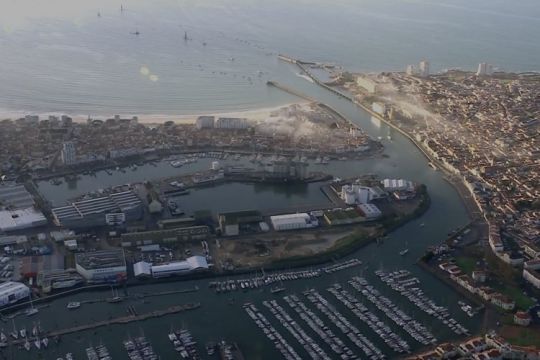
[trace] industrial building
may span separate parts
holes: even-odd
[[[42,271],[37,274],[36,282],[38,286],[40,286],[45,293],[48,293],[55,290],[60,290],[70,288],[81,284],[84,282],[84,278],[79,274],[71,269],[67,270],[57,269],[59,270]]]
[[[343,185],[341,191],[340,195],[347,205],[361,204],[365,204],[377,199],[385,197],[385,193],[380,188],[376,187],[370,187],[364,186],[357,184],[351,184],[349,185]]]
[[[46,225],[47,221],[46,217],[38,210],[34,206],[34,199],[24,186],[19,184],[10,183],[0,185],[0,214],[0,231],[6,232],[24,229]]]
[[[11,209],[23,209],[28,208],[34,206],[34,200],[32,196],[26,189],[24,185],[13,183],[4,183],[0,185],[0,202],[4,207],[8,207]]]
[[[6,210],[0,211],[0,231],[6,232],[30,228],[34,227],[43,226],[47,224],[47,220],[43,213],[32,208],[26,208],[28,209],[12,210]]]
[[[143,214],[143,204],[139,197],[132,191],[128,190],[123,192],[115,193],[102,197],[76,202],[66,206],[52,209],[54,220],[57,225],[72,228],[85,228],[106,225],[112,221],[116,221],[120,219],[127,221],[140,219]],[[112,217],[107,217],[107,214],[116,214]],[[120,216],[121,213],[125,215]]]
[[[28,242],[28,239],[26,235],[7,235],[3,236],[0,236],[0,246],[5,246],[21,244]]]
[[[29,298],[30,294],[30,289],[25,285],[21,283],[15,282],[7,282],[0,284],[0,306],[4,306],[8,305],[13,304],[19,301],[19,300]]]
[[[163,264],[155,265],[145,262],[139,262],[134,264],[134,275],[137,277],[146,277],[150,276],[157,278],[172,276],[184,275],[195,272],[208,270],[209,266],[204,256],[191,256],[185,260]]]
[[[121,249],[116,249],[114,250],[104,250],[82,253],[77,254],[75,258],[76,262],[76,269],[79,274],[85,278],[88,283],[115,283],[123,281],[127,278],[127,271],[124,251]]]
[[[365,204],[360,204],[359,203],[358,208],[362,214],[363,214],[366,219],[371,220],[378,218],[382,215],[381,211],[379,209],[376,205],[364,203]]]
[[[386,179],[382,180],[382,182],[384,190],[391,192],[392,191],[413,191],[415,190],[415,186],[413,182],[407,180],[401,179]]]
[[[163,243],[170,244],[180,242],[185,242],[206,240],[210,233],[209,226],[192,226],[190,227],[165,229],[149,231],[125,233],[120,235],[121,241],[121,245],[124,247],[129,247]]]
[[[304,162],[286,160],[282,161],[277,160],[270,163],[266,166],[266,177],[274,178],[279,179],[302,180],[306,179],[308,174],[307,173],[308,164]]]
[[[248,211],[243,211],[224,213],[219,214],[218,218],[220,229],[223,235],[228,236],[232,236],[239,235],[240,231],[240,227],[252,224],[258,224],[264,220],[260,212],[255,210],[246,210]]]
[[[270,218],[273,228],[277,231],[291,230],[300,229],[310,228],[320,226],[317,218],[306,213],[296,213],[294,214],[286,214],[282,215],[272,216]]]

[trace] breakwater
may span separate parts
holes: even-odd
[[[172,306],[165,309],[152,311],[138,315],[130,315],[113,318],[106,320],[89,323],[44,333],[43,335],[53,338],[84,331],[96,329],[102,327],[114,325],[121,325],[138,321],[143,321],[148,319],[161,317],[182,312],[196,309],[200,307],[201,303],[191,303],[189,304]],[[15,345],[24,343],[27,339],[19,339],[12,342]]]

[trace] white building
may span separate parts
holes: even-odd
[[[63,164],[66,165],[71,165],[76,163],[76,151],[75,146],[73,142],[69,141],[64,143],[63,144],[61,152],[61,159]]]
[[[249,126],[247,119],[243,118],[233,118],[221,117],[216,120],[214,127],[218,129],[247,129]]]
[[[361,210],[364,215],[367,219],[375,219],[381,216],[382,214],[378,207],[376,206],[377,205],[364,203],[365,204],[362,204],[358,205],[359,210]]]
[[[25,208],[27,209],[12,210],[8,210],[0,211],[0,231],[6,232],[24,229],[46,225],[47,221],[46,217],[40,212],[32,208]]]
[[[316,227],[319,225],[318,220],[306,213],[297,213],[295,214],[290,214],[271,216],[270,219],[275,230],[278,231],[300,229]]]
[[[90,283],[102,283],[106,282],[111,283],[121,282],[127,278],[127,271],[124,253],[123,249],[117,249],[113,250],[103,250],[76,254],[76,271]]]
[[[425,60],[422,60],[419,64],[419,76],[424,77],[428,77],[430,74],[429,62]]]
[[[479,76],[491,75],[493,72],[493,67],[491,64],[485,63],[479,63],[478,68],[476,75]]]
[[[197,129],[209,129],[214,128],[215,117],[213,116],[199,116],[196,121],[196,125]]]
[[[4,306],[12,304],[22,299],[28,298],[30,295],[30,289],[25,285],[21,283],[15,282],[7,282],[0,284],[0,306]]]
[[[152,265],[150,268],[151,275],[155,278],[165,277],[177,275],[184,275],[192,272],[199,271],[207,270],[209,267],[205,257],[196,255],[198,256],[192,256],[183,261],[178,261],[160,265]],[[140,263],[134,264],[134,269],[141,275],[147,275],[148,267],[144,265],[137,265]]]
[[[414,183],[410,181],[402,179],[384,179],[382,182],[385,191],[414,191]]]
[[[538,271],[540,268],[540,259],[533,259],[535,260],[530,260],[524,263],[524,267],[522,275],[524,279],[535,287],[539,289],[540,289],[540,274]]]
[[[347,205],[362,204],[368,203],[376,199],[382,198],[384,195],[380,189],[364,186],[357,184],[353,184],[349,185],[342,185],[341,197]]]

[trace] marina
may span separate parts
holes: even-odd
[[[130,360],[158,360],[159,358],[157,354],[154,351],[152,346],[144,336],[140,336],[132,339],[123,340],[123,344],[126,351]]]
[[[416,286],[421,283],[417,277],[408,277],[412,274],[407,270],[399,270],[388,273],[378,269],[375,273],[379,278],[391,288],[407,298],[412,303],[426,313],[440,320],[444,325],[449,327],[456,335],[469,335],[469,330],[456,321],[450,314],[448,308],[436,304],[434,301],[424,294],[423,290]]]
[[[250,303],[245,303],[243,307],[245,311],[248,315],[263,332],[270,341],[272,341],[275,347],[282,355],[286,360],[300,360],[302,359],[295,350],[283,337],[270,323],[264,315],[260,312],[256,306]]]
[[[373,360],[386,358],[382,350],[380,349],[359,330],[348,318],[338,311],[336,307],[327,301],[319,292],[314,289],[310,289],[303,293],[311,303],[333,323],[348,339],[368,357]]]
[[[297,280],[308,279],[318,277],[324,274],[331,274],[335,272],[351,268],[352,267],[359,266],[363,263],[358,259],[354,258],[330,265],[310,270],[290,271],[265,274],[248,278],[234,280],[220,281],[213,281],[209,283],[209,287],[215,289],[216,293],[228,292],[241,290],[244,291],[270,286],[277,283],[282,284],[283,282]],[[283,286],[273,286],[270,291],[274,293],[280,291],[284,290]]]
[[[86,352],[87,358],[89,360],[112,360],[112,358],[109,354],[107,347],[101,344],[95,347],[93,346],[86,348]],[[67,360],[67,354],[66,356],[66,360]]]
[[[403,311],[388,298],[384,296],[363,278],[359,277],[354,277],[347,282],[359,292],[363,294],[367,299],[398,326],[400,327],[416,340],[424,345],[436,344],[437,340],[429,330],[418,321]]]
[[[338,337],[335,334],[323,321],[323,320],[305,305],[295,294],[288,296],[283,298],[288,304],[300,317],[315,333],[319,335],[319,338],[327,344],[334,353],[338,355],[341,359],[348,360],[359,359],[350,348]]]
[[[293,320],[285,310],[278,304],[276,300],[271,300],[269,301],[263,301],[263,305],[268,308],[273,315],[303,347],[312,359],[331,359],[322,349],[302,328],[297,322]]]
[[[410,351],[410,345],[396,333],[391,330],[388,325],[381,321],[374,312],[369,311],[367,307],[353,297],[338,284],[334,284],[333,286],[327,289],[334,296],[363,322],[374,332],[378,335],[383,342],[395,352],[400,353],[406,353]]]
[[[197,360],[201,358],[197,349],[197,342],[193,338],[189,330],[185,329],[179,329],[181,330],[172,331],[168,334],[168,338],[171,342],[174,347],[175,351],[180,355],[182,359]]]

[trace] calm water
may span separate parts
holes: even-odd
[[[241,1],[225,5],[202,1],[123,2],[127,10],[120,14],[118,4],[109,5],[103,0],[83,7],[61,0],[51,0],[52,7],[36,5],[30,8],[11,3],[0,15],[4,31],[0,33],[0,83],[0,107],[10,111],[55,112],[106,115],[114,113],[173,114],[241,109],[280,104],[293,100],[288,96],[263,84],[266,79],[277,79],[334,106],[373,135],[386,137],[388,128],[375,124],[363,111],[296,76],[296,68],[275,60],[275,54],[281,52],[308,59],[334,61],[354,70],[376,70],[399,69],[424,57],[430,59],[435,69],[458,66],[473,69],[479,61],[488,61],[507,70],[539,70],[540,52],[538,41],[530,35],[538,33],[540,15],[536,0],[523,0],[517,5],[502,1],[454,1],[442,3],[431,1],[338,1],[259,2]],[[392,295],[371,273],[380,266],[386,269],[408,268],[421,278],[426,293],[441,304],[449,306],[457,319],[473,330],[479,325],[479,320],[470,320],[458,309],[456,293],[413,265],[426,246],[441,241],[448,231],[467,222],[467,214],[456,193],[406,139],[394,133],[392,142],[384,140],[387,157],[310,168],[345,176],[367,173],[411,179],[427,184],[432,197],[432,206],[423,217],[400,228],[381,246],[369,246],[354,254],[370,266],[364,273],[377,288]],[[239,343],[248,359],[279,359],[272,345],[241,308],[242,302],[251,301],[263,310],[261,301],[277,295],[255,292],[234,294],[236,305],[228,305],[228,295],[215,295],[207,289],[208,280],[132,288],[130,292],[149,292],[197,285],[202,289],[196,293],[153,298],[146,305],[137,300],[131,303],[140,313],[173,304],[201,301],[201,309],[184,314],[64,337],[61,347],[54,346],[38,355],[34,349],[30,355],[14,349],[14,359],[55,358],[71,350],[77,359],[85,359],[84,347],[102,342],[108,346],[115,359],[127,359],[120,340],[145,332],[162,358],[173,359],[176,354],[165,336],[172,326],[189,328],[199,343],[224,338]],[[183,198],[186,211],[207,208],[230,210],[257,207],[274,208],[326,202],[316,184],[296,189],[276,187],[229,184],[194,192]],[[40,190],[57,204],[81,193],[112,185],[209,168],[210,161],[202,160],[188,168],[174,169],[165,163],[109,176],[103,173],[56,187],[46,183],[39,184]],[[65,309],[67,298],[53,302],[38,315],[43,327],[49,329],[125,314],[127,304],[92,304],[70,314]],[[333,282],[344,283],[361,270],[356,268],[329,276],[286,284],[288,293],[297,293],[314,286],[328,299],[333,299],[324,289]],[[452,337],[439,323],[418,312],[400,297],[392,296],[395,301],[429,327],[440,340]],[[392,356],[371,330],[355,320],[349,312],[338,306],[371,339]],[[79,300],[109,296],[102,292],[75,295]],[[32,326],[28,317],[16,318],[17,326]],[[398,251],[406,246],[411,250],[408,256],[399,256]],[[183,42],[184,29],[193,40]],[[296,341],[287,336],[294,348],[301,349]],[[417,345],[410,337],[401,334],[412,346]],[[279,303],[292,313],[278,295]],[[129,33],[137,30],[142,33],[137,37]],[[277,325],[278,330],[286,336],[285,329]],[[21,14],[34,18],[29,22]]]
[[[443,2],[428,0],[352,1],[234,1],[124,1],[125,12],[119,12],[120,2],[97,1],[86,4],[64,0],[52,0],[41,5],[29,0],[13,1],[3,0],[0,18],[0,84],[0,108],[7,112],[66,112],[74,115],[147,114],[180,114],[242,109],[279,104],[290,99],[285,94],[268,90],[264,84],[267,79],[297,83],[306,81],[296,76],[297,70],[276,60],[276,53],[284,53],[306,59],[335,62],[353,70],[373,71],[402,70],[409,63],[416,63],[423,58],[429,59],[434,70],[452,67],[475,69],[479,62],[487,61],[503,69],[517,71],[540,70],[540,43],[535,36],[540,28],[540,11],[536,0],[523,0],[518,2],[453,0]],[[184,30],[188,33],[189,41],[184,41]],[[138,30],[139,36],[129,34]]]

